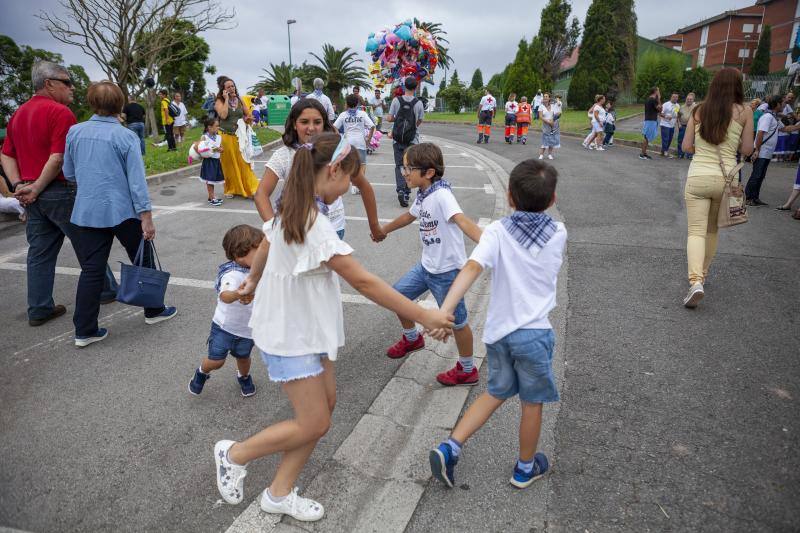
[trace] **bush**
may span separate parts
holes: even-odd
[[[647,52],[640,60],[636,75],[635,94],[641,100],[646,99],[652,87],[660,87],[662,95],[667,95],[673,92],[681,92],[683,79],[684,57],[679,54],[652,52]]]
[[[446,107],[452,112],[456,114],[460,113],[462,106],[466,105],[467,91],[463,85],[459,84],[454,84],[451,82],[445,89],[441,89],[438,93],[437,96],[442,98],[445,102]]]
[[[690,92],[694,92],[696,96],[697,100],[702,100],[707,93],[711,78],[711,73],[702,67],[698,67],[690,70],[684,71],[680,92],[683,98]]]
[[[567,99],[569,108],[574,109],[588,109],[594,102],[595,94],[603,94],[607,88],[606,84],[591,74],[586,69],[577,71],[570,82]]]

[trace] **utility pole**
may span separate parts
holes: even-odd
[[[287,34],[288,38],[289,60],[289,66],[291,71],[292,66],[291,45],[291,41],[290,28],[291,24],[293,24],[297,22],[296,20],[292,19],[288,19],[287,22]]]

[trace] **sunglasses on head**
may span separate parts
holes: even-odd
[[[53,81],[58,81],[62,83],[68,87],[72,87],[73,83],[71,79],[52,78],[48,78],[48,80]]]

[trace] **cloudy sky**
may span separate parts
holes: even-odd
[[[519,39],[524,36],[529,39],[537,33],[539,26],[539,13],[547,0],[508,0],[495,4],[481,0],[394,0],[333,2],[328,0],[299,0],[283,1],[232,0],[223,3],[235,7],[237,27],[233,30],[208,32],[203,35],[211,47],[210,63],[217,67],[217,72],[232,77],[240,87],[253,86],[269,63],[288,62],[287,19],[297,19],[291,28],[292,63],[313,62],[310,52],[319,52],[323,43],[354,49],[366,60],[364,45],[368,33],[409,18],[441,22],[448,34],[453,58],[461,79],[469,80],[475,68],[480,67],[486,81],[513,59]],[[60,52],[68,63],[82,64],[94,80],[104,76],[93,60],[78,49],[57,43],[31,14],[42,10],[56,14],[63,11],[57,0],[21,0],[5,2],[0,20],[0,34],[10,35],[17,43]],[[637,2],[638,34],[649,38],[672,33],[679,28],[727,10],[754,4],[756,0],[670,0],[668,8],[663,0],[641,0]],[[572,0],[573,13],[582,24],[591,0]],[[435,78],[437,88],[442,72],[437,71]],[[215,82],[210,76],[207,82],[212,88]]]

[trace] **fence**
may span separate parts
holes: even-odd
[[[764,99],[772,95],[785,94],[789,89],[790,80],[789,76],[781,74],[782,75],[755,76],[745,75],[744,84],[744,92],[746,100],[751,100],[755,98]]]

